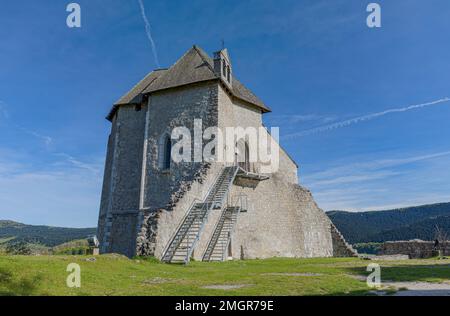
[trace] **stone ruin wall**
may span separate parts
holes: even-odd
[[[393,241],[385,242],[382,246],[379,253],[381,255],[398,255],[396,254],[408,255],[411,259],[428,258],[433,257],[438,255],[438,251],[439,249],[443,250],[443,255],[450,256],[450,241],[446,242],[446,245],[439,247],[441,248],[436,249],[433,241],[412,240],[410,241]]]

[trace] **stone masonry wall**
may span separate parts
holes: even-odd
[[[112,164],[114,148],[114,142],[116,126],[116,119],[114,119],[112,123],[110,137],[109,135],[107,146],[107,152],[105,164],[102,190],[98,223],[97,228],[97,236],[100,242],[103,242],[106,214],[109,206],[109,202],[111,193],[111,180]]]
[[[329,220],[325,213],[317,207],[309,191],[297,185],[297,166],[280,147],[280,162],[278,171],[270,175],[270,179],[259,182],[250,180],[237,179],[232,188],[231,199],[235,200],[237,196],[243,194],[247,196],[248,206],[247,212],[240,214],[237,221],[237,226],[231,242],[233,258],[240,259],[264,258],[273,257],[327,257],[333,255],[333,251]],[[230,98],[223,89],[219,89],[219,126],[224,127],[228,126],[261,127],[261,113],[253,109],[242,102]]]
[[[443,255],[450,256],[450,240],[443,247],[437,248],[434,247],[434,241],[412,240],[409,241],[393,241],[385,242],[382,246],[380,250],[380,255],[392,255],[399,254],[408,255],[411,259],[424,258],[429,258],[438,255],[438,251],[440,248],[443,252]]]
[[[198,171],[203,168],[203,164],[199,162],[192,163],[190,162],[172,163],[171,167],[169,172],[160,169],[158,161],[159,153],[159,145],[161,137],[163,134],[171,135],[173,129],[177,127],[186,127],[192,132],[194,129],[194,119],[201,119],[203,122],[203,130],[208,127],[217,125],[217,84],[211,83],[202,83],[204,84],[191,85],[187,87],[158,92],[151,95],[149,101],[149,117],[148,140],[146,175],[147,180],[145,192],[144,203],[145,208],[153,209],[167,209],[168,205],[172,204],[173,194],[179,191],[183,191],[181,185],[192,182]],[[191,140],[193,140],[194,135],[191,135]]]
[[[113,213],[121,213],[138,212],[139,208],[139,202],[141,186],[141,178],[143,151],[144,136],[146,109],[146,105],[140,111],[136,111],[134,106],[122,106],[118,111],[118,122],[120,125],[118,128],[119,135],[117,153],[114,163],[116,171],[114,175],[115,177],[114,193],[112,201],[112,207]]]
[[[148,137],[148,153],[144,205],[146,212],[143,226],[138,238],[138,251],[142,251],[160,258],[193,202],[203,200],[220,170],[221,166],[214,163],[205,162],[189,163],[177,163],[173,162],[169,172],[160,170],[158,162],[159,152],[159,142],[162,134],[172,132],[173,128],[182,126],[187,127],[190,131],[194,131],[194,119],[202,119],[202,131],[211,126],[217,126],[217,92],[218,86],[217,82],[207,82],[169,90],[152,94],[149,101],[150,107]],[[190,138],[194,140],[194,134]]]
[[[137,112],[134,106],[122,106],[117,112],[112,125],[112,130],[108,145],[108,151],[105,169],[105,174],[100,211],[98,231],[99,241],[103,242],[104,229],[106,224],[105,219],[109,212],[112,217],[112,224],[110,230],[109,246],[105,251],[125,254],[129,256],[133,256],[135,247],[137,218],[139,211],[139,205],[142,159],[146,106]]]
[[[315,204],[309,191],[295,184],[286,182],[275,173],[270,179],[260,182],[255,188],[238,186],[233,186],[233,197],[243,193],[247,196],[249,206],[247,212],[239,214],[236,231],[232,239],[232,256],[237,259],[242,258],[247,259],[277,257],[327,257],[332,256],[332,244],[328,218]]]

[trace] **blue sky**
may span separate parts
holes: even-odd
[[[281,126],[281,143],[300,165],[300,183],[311,189],[320,206],[325,209],[370,210],[446,201],[450,201],[450,101],[378,115],[371,119],[357,119],[346,125],[341,122],[392,109],[402,109],[450,97],[450,43],[448,39],[450,4],[447,0],[414,0],[378,1],[382,8],[382,28],[370,30],[366,25],[368,1],[354,0],[312,1],[155,1],[143,0],[161,67],[169,66],[195,43],[210,53],[220,48],[222,38],[231,55],[235,75],[274,110],[264,118],[267,126]],[[79,0],[82,10],[82,28],[70,30],[66,25],[68,1],[41,0],[35,1],[16,0],[3,3],[0,14],[0,217],[29,223],[77,227],[96,226],[106,145],[110,124],[104,118],[113,102],[157,65],[147,36],[138,0]]]

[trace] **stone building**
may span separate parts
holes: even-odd
[[[203,133],[210,127],[225,129],[229,127],[262,127],[262,115],[271,109],[235,78],[231,61],[226,49],[216,52],[212,58],[197,46],[193,46],[171,68],[154,70],[114,104],[107,118],[112,124],[108,145],[98,226],[101,253],[120,253],[131,257],[136,255],[153,256],[165,262],[188,262],[190,258],[207,261],[277,257],[312,257],[353,256],[354,252],[321,209],[316,204],[310,192],[298,184],[297,172],[298,166],[280,146],[278,169],[274,172],[263,172],[264,163],[249,160],[249,146],[246,136],[236,142],[232,149],[237,157],[234,162],[222,162],[218,159],[174,162],[171,156],[174,143],[172,131],[181,126],[193,131],[197,126]],[[266,139],[275,140],[264,128]],[[207,142],[200,137],[201,150]],[[195,126],[200,119],[202,124]]]

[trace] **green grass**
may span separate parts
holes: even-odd
[[[163,264],[150,259],[136,259],[130,260],[120,256],[107,255],[95,257],[96,261],[88,261],[89,256],[0,256],[0,295],[181,295],[185,296],[234,295],[365,295],[370,291],[365,282],[354,277],[354,275],[367,275],[366,266],[375,261],[368,261],[355,258],[281,259],[254,260],[214,263],[192,262],[189,266]],[[450,277],[450,266],[447,260],[409,260],[405,261],[376,261],[382,268],[382,280],[419,281],[442,282]],[[66,279],[69,274],[66,270],[67,265],[73,262],[81,265],[81,288],[71,289],[66,286]],[[248,285],[240,289],[228,290],[204,289],[205,285]],[[312,275],[282,275],[285,273],[309,273]]]

